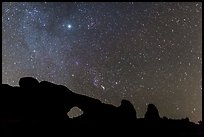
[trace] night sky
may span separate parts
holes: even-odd
[[[13,85],[17,85],[20,77],[31,76],[36,78],[40,81],[44,80],[64,85],[74,92],[99,99],[103,102],[119,106],[122,99],[128,99],[134,106],[137,113],[137,117],[144,117],[148,104],[152,103],[156,105],[160,113],[161,117],[166,116],[169,118],[177,119],[189,117],[190,121],[196,122],[202,119],[202,12],[202,3],[191,2],[179,3],[131,3],[52,3],[46,2],[42,3],[3,3],[2,9],[2,83]]]

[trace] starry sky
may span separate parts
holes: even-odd
[[[202,119],[202,3],[196,2],[171,3],[161,2],[144,2],[102,3],[56,3],[44,2],[32,3],[14,2],[10,3],[4,2],[2,5],[2,83],[6,83],[12,85],[17,85],[20,77],[31,76],[36,78],[40,81],[44,80],[64,85],[74,92],[99,99],[103,102],[119,106],[122,99],[128,99],[134,106],[137,113],[137,117],[144,117],[148,104],[152,103],[156,105],[160,113],[161,117],[166,116],[169,118],[177,119],[189,117],[190,121],[196,122]]]

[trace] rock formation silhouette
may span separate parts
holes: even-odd
[[[149,104],[144,118],[136,118],[136,112],[132,104],[127,100],[122,100],[121,105],[117,107],[110,104],[106,104],[97,99],[75,93],[70,90],[66,87],[62,85],[58,85],[45,81],[37,82],[39,81],[31,77],[25,77],[20,79],[19,83],[20,87],[13,87],[3,83],[0,93],[0,126],[1,130],[0,135],[1,137],[22,136],[62,136],[102,136],[164,136],[202,136],[203,134],[202,130],[203,126],[202,121],[197,124],[190,122],[188,118],[179,120],[175,120],[166,118],[160,118],[158,109],[153,104]],[[79,107],[83,112],[83,114],[75,118],[69,118],[67,114],[73,107]]]
[[[152,120],[159,120],[160,118],[159,113],[155,105],[153,104],[149,104],[147,110],[146,114],[145,115],[145,119]]]

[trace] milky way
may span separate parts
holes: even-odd
[[[12,85],[17,85],[20,77],[31,76],[36,78],[40,81],[44,80],[64,85],[74,92],[82,94],[99,99],[103,102],[112,104],[116,106],[120,105],[121,99],[126,99],[132,102],[137,112],[137,117],[143,117],[148,103],[152,103],[156,105],[159,110],[161,116],[165,116],[178,119],[188,117],[192,121],[196,122],[202,119],[202,31],[202,3],[190,2],[178,3],[97,3],[21,3],[3,3],[2,12],[2,83],[6,83]]]

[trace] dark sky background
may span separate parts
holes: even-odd
[[[12,85],[17,85],[20,77],[31,76],[36,78],[40,81],[44,80],[64,85],[74,92],[99,99],[103,102],[119,106],[122,99],[126,99],[132,102],[139,117],[144,117],[147,108],[147,104],[152,103],[156,105],[159,110],[161,116],[177,119],[189,117],[191,121],[197,122],[202,119],[202,31],[202,3],[191,2],[179,3],[141,3],[67,3],[3,3],[2,14],[2,82]]]

